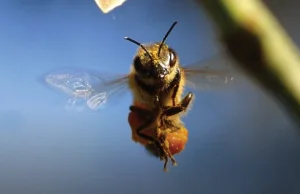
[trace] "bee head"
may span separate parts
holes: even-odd
[[[161,42],[157,43],[147,44],[143,45],[140,43],[130,38],[126,37],[124,38],[140,46],[138,49],[137,53],[134,58],[133,62],[133,66],[136,73],[140,78],[145,79],[151,79],[155,81],[159,81],[160,82],[165,80],[169,76],[173,74],[177,68],[179,64],[177,55],[174,50],[170,48],[164,43],[169,34],[177,22],[175,21]]]
[[[161,79],[163,79],[171,73],[172,73],[174,69],[178,66],[178,61],[177,56],[174,50],[168,47],[167,45],[163,44],[159,53],[160,44],[158,43],[153,43],[155,44],[150,44],[145,46],[144,48],[146,48],[147,52],[141,48],[139,48],[137,53],[134,58],[133,65],[135,70],[137,74],[138,75],[143,78],[151,78],[156,80]]]

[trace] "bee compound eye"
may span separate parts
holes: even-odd
[[[150,71],[147,69],[145,67],[142,63],[141,58],[138,56],[137,55],[134,59],[134,64],[133,64],[135,69],[138,74],[144,77],[149,77],[150,75]]]
[[[170,67],[173,67],[176,63],[176,57],[174,51],[170,50],[169,51],[169,63]]]

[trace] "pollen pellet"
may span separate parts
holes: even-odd
[[[186,144],[188,140],[188,130],[184,128],[180,128],[178,132],[173,133],[169,133],[167,136],[167,140],[170,144],[170,146],[169,148],[172,155],[178,154],[179,153],[183,150],[184,150]]]

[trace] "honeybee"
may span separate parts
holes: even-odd
[[[96,109],[110,101],[111,97],[122,90],[131,91],[133,98],[133,102],[129,109],[130,111],[128,118],[132,131],[132,139],[144,145],[147,149],[165,161],[164,166],[165,170],[169,159],[171,159],[173,165],[177,165],[173,155],[183,150],[188,138],[188,130],[186,129],[182,120],[183,113],[187,112],[194,98],[194,94],[190,91],[182,98],[185,86],[193,86],[197,89],[203,89],[203,86],[213,87],[226,85],[234,80],[232,69],[224,64],[224,58],[214,57],[208,60],[185,66],[180,65],[179,57],[175,51],[164,42],[178,22],[174,22],[160,42],[146,44],[142,44],[126,36],[125,39],[139,46],[138,50],[133,59],[129,74],[124,75],[111,79],[107,79],[100,73],[82,70],[75,72],[70,70],[47,74],[45,78],[46,83],[56,87],[73,96],[74,102],[79,99],[85,100],[89,108]]]

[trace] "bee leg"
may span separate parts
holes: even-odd
[[[153,118],[154,113],[153,115],[153,111],[152,111],[145,109],[135,106],[131,106],[129,107],[130,111],[131,111],[136,113],[144,119],[146,119],[146,120],[151,118],[152,116]]]
[[[179,88],[179,85],[176,85],[174,88],[172,96],[173,107],[174,106],[176,105],[175,99]]]
[[[155,140],[154,144],[155,146],[158,151],[160,160],[164,160],[164,171],[166,172],[168,171],[167,167],[168,161],[169,160],[168,157],[169,156],[168,152],[164,149],[162,144],[160,140]]]
[[[168,162],[168,158],[167,157],[165,153],[164,155],[164,151],[161,147],[160,149],[161,145],[158,140],[153,143],[145,145],[145,148],[148,153],[153,156],[160,158],[160,160],[164,160],[165,162],[164,167],[164,171],[167,171],[167,168],[166,167]]]
[[[166,107],[166,108],[163,113],[161,117],[164,116],[172,116],[184,111],[187,109],[190,103],[193,98],[193,93],[189,92],[180,103],[181,104],[179,104],[175,106]]]
[[[164,171],[167,172],[168,171],[167,167],[168,161],[168,157],[166,157],[165,160],[164,167]]]
[[[163,117],[161,121],[161,125],[159,126],[165,126],[171,133],[175,132],[181,128],[176,124],[170,120],[165,117]]]
[[[138,114],[146,120],[145,122],[136,129],[138,135],[142,138],[151,142],[153,142],[156,140],[152,137],[142,133],[142,131],[146,129],[149,126],[155,121],[155,116],[154,116],[152,111],[151,111],[134,106],[130,106],[130,110]]]
[[[177,164],[177,163],[175,159],[171,153],[169,149],[169,143],[166,139],[166,136],[164,135],[160,135],[158,139],[155,142],[155,144],[158,149],[160,153],[160,160],[164,160],[165,161],[164,166],[164,171],[167,171],[167,165],[170,157],[173,166],[176,166]]]
[[[165,149],[163,149],[159,140],[155,140],[154,143],[155,146],[158,151],[160,159],[160,160],[164,160],[166,156],[165,157],[164,150]]]
[[[155,157],[160,158],[161,156],[162,155],[158,152],[160,151],[158,150],[156,145],[154,144],[156,143],[151,143],[153,144],[148,144],[144,146],[146,151],[151,155]]]
[[[173,131],[174,130],[175,130],[179,129],[179,127],[175,125],[172,121],[165,118],[164,120],[163,118],[163,125],[167,127],[165,128],[168,128],[169,129],[173,132],[175,131]],[[174,129],[172,130],[171,130],[172,129]]]

